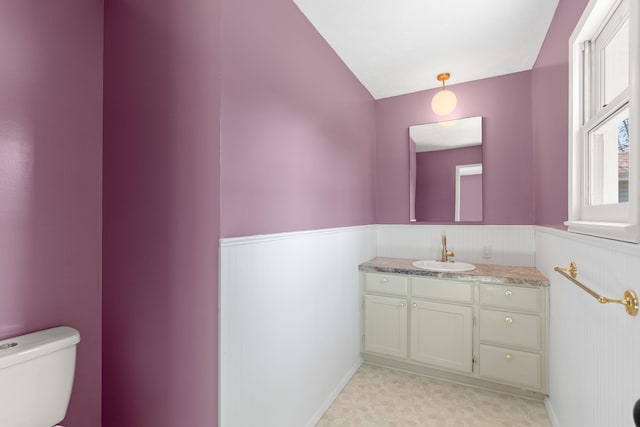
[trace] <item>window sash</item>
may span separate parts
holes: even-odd
[[[568,231],[632,242],[640,242],[640,192],[638,187],[640,171],[636,165],[640,165],[640,139],[634,135],[640,135],[636,130],[640,124],[640,32],[640,2],[633,0],[590,0],[570,39],[569,134],[569,220],[564,224],[568,226]],[[629,132],[634,140],[629,155],[629,185],[628,202],[603,205],[588,205],[588,182],[585,174],[589,172],[588,153],[585,147],[589,132],[615,114],[626,105],[629,105]],[[598,51],[594,45],[597,36],[601,36],[600,45],[607,38],[608,30],[615,34],[616,26],[609,20],[625,8],[629,23],[629,74],[628,87],[619,94],[603,108],[594,108],[600,101],[600,94],[593,91],[593,81],[601,75],[591,65]],[[623,23],[616,21],[618,29]]]
[[[618,33],[630,17],[629,4],[628,0],[622,0],[614,8],[601,27],[591,39],[588,43],[589,48],[587,62],[582,65],[588,73],[589,83],[584,87],[589,89],[589,100],[585,107],[589,108],[590,112],[589,116],[594,115],[606,107],[605,91],[606,79],[605,64],[602,57],[605,49]],[[627,80],[626,90],[629,86],[629,81]]]

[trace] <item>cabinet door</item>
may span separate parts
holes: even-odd
[[[377,353],[402,358],[407,358],[407,300],[403,299],[370,295],[365,295],[364,326],[364,351]]]
[[[472,332],[473,320],[472,307],[415,300],[411,303],[411,325],[410,358],[416,361],[467,373],[472,372]]]

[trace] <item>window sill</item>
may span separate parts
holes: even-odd
[[[578,221],[566,221],[564,224],[568,227],[568,231],[571,232],[622,241],[634,243],[640,242],[640,228],[638,224],[610,222]]]

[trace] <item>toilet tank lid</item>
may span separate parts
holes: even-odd
[[[21,363],[77,344],[80,340],[80,334],[76,329],[66,326],[62,326],[23,335],[11,338],[0,340],[0,370],[16,364]]]

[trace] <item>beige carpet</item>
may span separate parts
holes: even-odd
[[[417,375],[366,364],[363,364],[319,422],[316,427],[351,426],[384,427],[424,426],[489,427],[551,427],[544,403],[432,379]]]

